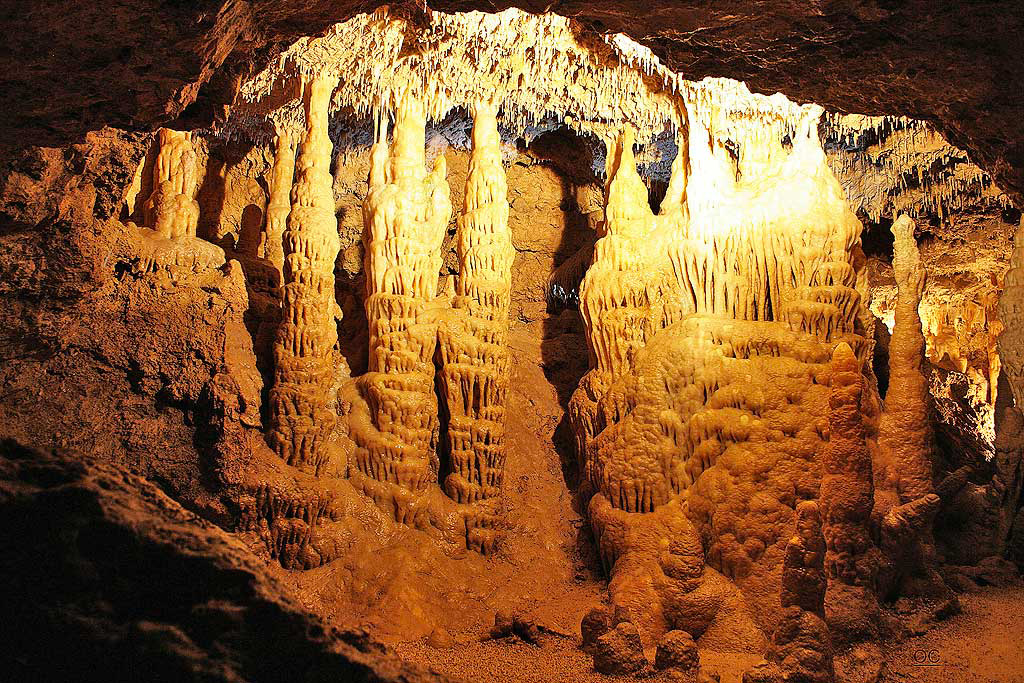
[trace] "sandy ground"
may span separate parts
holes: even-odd
[[[1009,588],[984,588],[961,597],[964,613],[929,632],[888,648],[886,666],[876,681],[883,683],[1024,683],[1024,587]],[[434,648],[422,640],[400,644],[395,648],[401,656],[459,680],[470,681],[506,681],[515,683],[645,681],[654,683],[671,680],[668,676],[651,674],[634,677],[609,677],[594,672],[590,657],[578,649],[578,631],[572,639],[546,634],[538,647],[514,639],[480,642],[463,642],[448,648]],[[720,675],[721,683],[740,683],[743,672],[760,658],[748,654],[701,650],[703,672]]]
[[[913,681],[917,683],[1024,683],[1024,588],[993,588],[989,587],[961,596],[963,613],[940,627],[889,649],[887,670],[882,679],[887,682]]]

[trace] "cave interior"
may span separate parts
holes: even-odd
[[[3,668],[18,680],[712,681],[727,682],[1023,681],[1024,421],[1024,177],[1022,7],[1012,2],[928,11],[928,3],[847,2],[760,10],[602,2],[477,6],[279,2],[131,3],[72,9],[38,3],[8,22],[6,136],[0,147],[0,286],[4,328],[0,377],[0,515],[7,548],[0,594],[10,611]]]

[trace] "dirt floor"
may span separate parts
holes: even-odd
[[[962,597],[963,613],[929,632],[888,649],[878,683],[1024,683],[1024,588],[983,588]],[[578,648],[578,631],[572,639],[546,634],[537,647],[515,639],[462,643],[447,647],[435,647],[422,640],[400,644],[396,648],[401,656],[457,679],[469,681],[505,681],[518,683],[567,682],[600,682],[641,680],[653,682],[672,680],[664,675],[648,675],[637,677],[609,677],[594,672],[590,658]],[[718,675],[722,683],[740,683],[743,672],[760,659],[749,654],[701,650],[702,671],[713,676]]]
[[[988,587],[960,596],[963,613],[924,635],[910,639],[888,651],[887,670],[882,680],[895,682],[912,681],[919,683],[1024,683],[1024,587],[1002,588]]]

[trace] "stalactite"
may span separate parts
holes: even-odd
[[[279,272],[283,273],[284,263],[284,251],[283,238],[291,208],[290,198],[295,167],[295,150],[288,131],[280,131],[275,140],[275,157],[270,180],[270,194],[266,214],[266,226],[262,236],[259,255],[272,262]]]
[[[223,249],[197,238],[197,229],[200,208],[195,198],[198,179],[197,164],[190,133],[161,128],[158,134],[159,151],[153,170],[153,191],[144,206],[145,223],[153,229],[140,228],[140,269],[144,271],[180,267],[196,270],[224,265]]]
[[[515,254],[508,225],[509,206],[494,104],[479,103],[474,107],[473,150],[466,185],[464,209],[459,221],[457,249],[460,267],[454,302],[454,314],[440,328],[441,374],[448,411],[447,440],[453,469],[444,482],[445,493],[460,503],[471,503],[498,495],[502,483],[505,456],[504,425],[509,376],[509,355],[506,345],[511,284],[511,266]]]
[[[379,139],[373,147],[369,189],[364,205],[367,297],[365,304],[370,336],[369,372],[357,380],[350,426],[355,452],[349,473],[365,491],[400,522],[424,526],[428,518],[427,486],[437,483],[438,404],[434,388],[434,357],[439,319],[435,298],[441,255],[440,246],[452,213],[444,156],[437,157],[432,173],[425,172],[425,111],[423,103],[407,93],[398,103],[390,153],[385,142]],[[378,134],[384,134],[384,125],[378,125]]]
[[[274,349],[275,383],[270,395],[270,430],[267,439],[275,451],[290,464],[318,473],[330,457],[329,443],[336,423],[335,400],[337,375],[341,360],[337,350],[337,320],[342,315],[335,299],[334,267],[340,245],[335,214],[330,167],[332,146],[328,136],[328,109],[334,82],[319,77],[306,84],[306,134],[299,154],[291,208],[283,238],[285,256],[284,265],[283,311]]]

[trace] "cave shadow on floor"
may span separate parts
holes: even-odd
[[[599,182],[592,170],[593,159],[588,141],[565,129],[559,129],[538,137],[530,146],[531,154],[558,170],[562,192],[561,203],[564,221],[559,243],[553,256],[551,279],[545,286],[547,303],[541,331],[541,366],[544,374],[555,390],[562,415],[552,435],[552,445],[559,458],[563,481],[571,496],[574,510],[585,518],[589,497],[581,491],[581,474],[576,449],[576,442],[567,410],[572,395],[589,366],[588,350],[578,306],[579,285],[590,259],[596,237],[578,206],[574,191],[576,186]],[[596,576],[603,575],[589,524],[581,524],[577,530],[576,551],[579,563]],[[566,286],[552,287],[552,281],[556,279]],[[577,269],[570,260],[583,264]],[[568,274],[568,280],[558,276]]]

